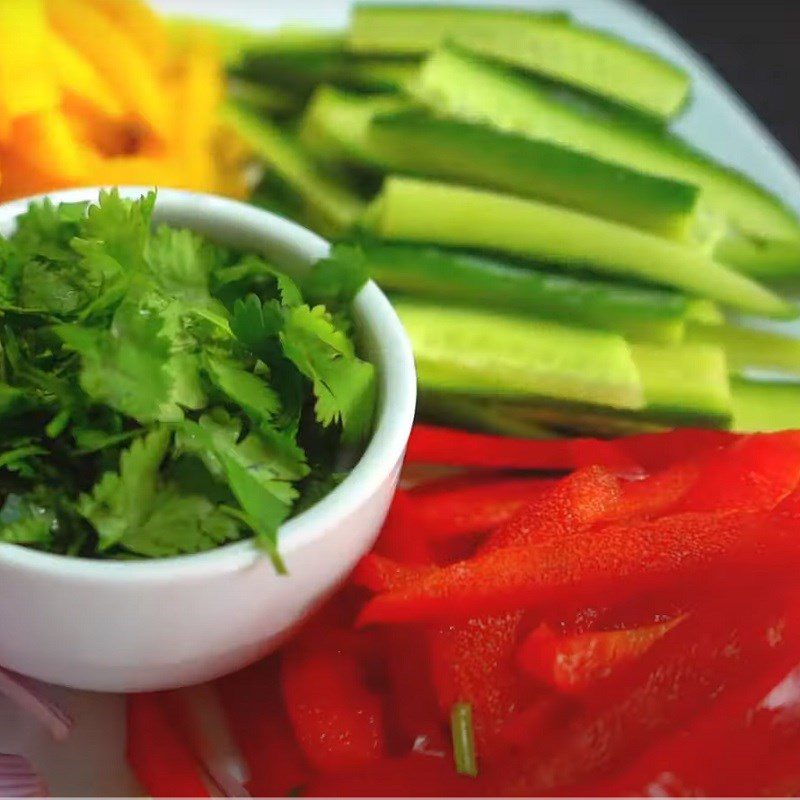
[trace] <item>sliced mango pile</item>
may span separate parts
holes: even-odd
[[[18,0],[0,3],[0,201],[75,185],[120,184],[167,186],[246,197],[247,186],[239,153],[217,122],[217,110],[224,93],[224,66],[214,45],[199,29],[177,41],[171,38],[166,24],[141,0]]]

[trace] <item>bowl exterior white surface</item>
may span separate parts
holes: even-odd
[[[208,680],[249,663],[279,644],[285,635],[339,585],[377,536],[395,489],[414,413],[416,386],[411,348],[387,298],[370,282],[357,297],[354,308],[359,340],[365,354],[379,369],[379,396],[375,434],[350,475],[327,497],[280,528],[280,546],[289,575],[277,575],[270,561],[246,541],[199,555],[143,562],[107,562],[68,558],[0,544],[0,664],[32,677],[74,688],[98,691],[125,692],[165,689]],[[327,243],[302,227],[250,206],[210,196],[163,190],[158,195],[155,220],[192,228],[222,243],[265,254],[286,269],[304,270],[329,251]],[[0,233],[8,234],[28,201],[17,201],[0,207]],[[51,194],[54,201],[96,199],[97,189],[81,189]],[[141,189],[128,189],[125,194],[140,196]]]

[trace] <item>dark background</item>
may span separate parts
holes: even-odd
[[[705,57],[754,110],[759,117],[790,152],[796,161],[800,163],[800,0],[675,0],[639,0],[640,3],[658,15]]]

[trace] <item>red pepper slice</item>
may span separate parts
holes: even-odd
[[[622,763],[666,733],[676,730],[722,695],[740,688],[752,675],[754,670],[767,668],[789,657],[800,657],[800,594],[796,589],[714,602],[696,610],[681,624],[669,631],[636,662],[614,673],[583,699],[584,709],[569,720],[561,731],[521,753],[494,762],[490,788],[495,795],[550,794],[603,774]]]
[[[180,736],[171,723],[168,712],[157,693],[129,695],[127,699],[127,758],[138,780],[149,796],[156,797],[210,797],[209,791],[204,781],[202,769],[192,754],[188,745]]]
[[[561,692],[575,693],[584,691],[622,665],[629,663],[642,655],[682,619],[678,618],[672,621],[627,630],[601,631],[559,637],[547,624],[542,624],[528,635],[517,652],[517,663],[523,672]]]
[[[761,671],[754,665],[752,680],[740,690],[723,697],[701,713],[684,729],[659,741],[611,781],[591,788],[590,794],[615,796],[632,795],[657,796],[760,796],[787,793],[786,779],[796,782],[800,772],[796,749],[800,736],[800,676],[797,669],[799,654],[795,648],[777,664]],[[790,759],[786,759],[787,751],[791,751]]]
[[[405,459],[410,463],[430,463],[465,467],[557,471],[566,471],[594,464],[598,464],[621,471],[638,471],[640,465],[613,442],[595,439],[539,440],[509,438],[426,425],[416,425],[412,431]]]
[[[757,434],[744,437],[722,450],[706,461],[702,474],[676,506],[676,511],[756,510],[773,508],[797,486],[800,479],[800,432],[785,431],[773,434]]]
[[[327,637],[307,636],[290,644],[282,653],[281,678],[286,709],[298,742],[309,762],[320,771],[331,772],[358,767],[380,759],[384,751],[383,728],[384,728],[382,699],[367,688],[363,666],[350,640],[344,636],[339,644],[335,633]]]
[[[679,501],[699,479],[703,468],[703,458],[699,458],[674,464],[642,480],[622,482],[620,503],[607,516],[608,520],[644,519],[653,518],[673,512]]]
[[[417,511],[417,503],[404,490],[398,489],[395,495],[385,522],[375,546],[374,551],[404,564],[430,564],[434,562],[428,542],[428,527]]]
[[[284,707],[280,684],[279,659],[272,657],[222,679],[217,683],[221,699],[234,737],[249,766],[250,778],[247,788],[253,796],[286,796],[302,787],[310,778],[311,770],[296,740]]]
[[[322,775],[309,785],[303,795],[310,797],[461,797],[474,796],[479,793],[480,782],[474,779],[458,776],[453,769],[452,756],[443,753],[442,757],[412,754],[400,758],[384,759],[359,769],[334,775]]]
[[[433,540],[443,540],[475,533],[484,533],[508,521],[520,508],[533,500],[553,485],[553,481],[527,478],[512,478],[488,481],[447,490],[436,491],[431,489],[417,493],[413,497],[416,515]]]
[[[633,435],[614,440],[615,444],[626,452],[630,458],[650,472],[662,470],[673,464],[711,454],[730,445],[742,436],[732,432],[708,429],[681,428],[665,432]]]
[[[483,612],[495,614],[519,608],[620,601],[642,590],[653,589],[670,582],[698,577],[722,556],[746,544],[756,547],[774,522],[765,512],[729,512],[713,514],[686,513],[653,521],[605,525],[589,533],[540,542],[532,546],[513,546],[494,550],[444,568],[435,569],[403,587],[374,597],[361,611],[357,624],[423,621],[450,621]],[[741,562],[746,562],[746,548],[739,555]]]

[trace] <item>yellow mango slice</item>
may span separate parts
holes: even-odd
[[[220,61],[213,46],[203,41],[193,41],[187,45],[176,67],[174,80],[175,106],[174,134],[169,145],[175,156],[181,160],[185,173],[184,182],[186,186],[199,189],[211,190],[214,182],[214,165],[211,157],[212,139],[216,124],[217,112],[223,97],[224,88]]]
[[[47,26],[42,0],[0,0],[0,90],[6,118],[12,121],[19,116],[56,107],[59,98],[52,71],[46,58]]]
[[[95,110],[112,117],[121,116],[124,110],[120,101],[92,64],[84,58],[82,54],[69,44],[59,35],[49,31],[48,36],[48,53],[52,63],[60,89],[69,96]]]
[[[121,30],[125,31],[133,44],[160,69],[166,64],[169,52],[169,33],[166,25],[152,8],[141,0],[87,0],[88,3],[114,23]]]
[[[64,182],[79,182],[88,178],[91,153],[76,137],[65,115],[59,111],[45,111],[20,117],[14,121],[10,140],[12,149],[21,154],[36,171]]]
[[[128,156],[96,159],[93,165],[93,174],[96,183],[103,185],[130,185],[150,187],[173,187],[180,186],[180,165],[165,157],[159,157],[134,155]]]
[[[128,110],[150,127],[153,132],[162,137],[167,135],[169,118],[166,94],[151,61],[137,48],[119,27],[94,8],[90,0],[46,0],[48,17],[54,29],[105,77],[109,85]]]
[[[67,187],[67,183],[51,176],[40,172],[21,154],[7,147],[0,147],[0,172],[2,176],[0,183],[0,202],[34,195]]]

